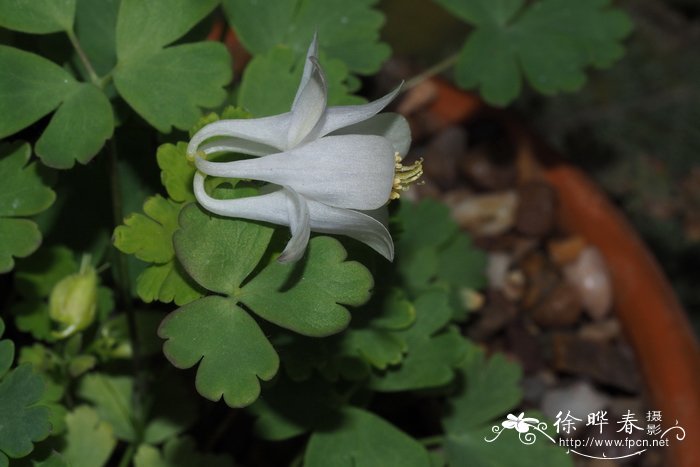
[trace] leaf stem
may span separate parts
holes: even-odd
[[[93,67],[89,59],[83,49],[77,37],[72,29],[69,29],[65,31],[80,60],[88,73],[89,76],[92,83],[101,89],[102,89],[104,85],[102,79],[98,76]]]
[[[401,91],[407,91],[427,80],[453,67],[458,60],[459,54],[457,53],[451,55],[408,80],[403,87]]]
[[[142,357],[135,312],[132,301],[129,272],[126,256],[115,249],[116,257],[114,262],[117,288],[121,303],[126,313],[128,331],[133,355],[132,363],[135,380],[135,386],[132,400],[136,421],[141,420],[143,396],[145,392],[145,381],[141,363]],[[111,139],[109,143],[108,160],[108,165],[112,203],[113,222],[115,227],[122,223],[124,215],[123,210],[121,182],[118,164],[118,157],[115,140]],[[140,432],[140,426],[136,426],[137,432]]]

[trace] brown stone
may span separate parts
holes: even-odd
[[[483,145],[469,152],[461,159],[460,164],[461,169],[466,178],[479,188],[485,189],[491,191],[498,191],[507,189],[513,187],[516,181],[517,175],[515,167],[512,161],[512,153],[499,157],[499,151],[492,147]]]
[[[514,191],[477,195],[463,200],[451,207],[451,215],[460,226],[476,236],[483,236],[500,235],[511,229],[514,223],[514,219],[517,202],[517,197]]]
[[[519,266],[526,278],[526,287],[522,302],[524,309],[530,309],[534,307],[561,282],[558,272],[543,254],[536,252],[526,256],[520,263]]]
[[[620,334],[620,325],[618,319],[613,318],[603,320],[585,324],[579,330],[579,336],[587,340],[607,342],[616,339]]]
[[[544,327],[560,327],[571,326],[577,322],[582,313],[582,307],[576,288],[565,282],[560,282],[547,294],[543,298],[533,309],[531,313],[534,321],[538,324]]]
[[[517,230],[524,234],[532,236],[543,236],[548,234],[552,229],[555,222],[556,196],[554,191],[548,184],[540,182],[530,182],[524,184],[518,188],[518,194],[519,202],[516,211],[515,222]]]
[[[515,305],[511,302],[501,293],[491,289],[487,294],[485,306],[477,312],[479,317],[475,322],[468,327],[468,335],[475,340],[484,340],[489,338],[500,331],[516,316],[517,312]]]
[[[552,336],[552,365],[556,370],[580,376],[588,377],[599,383],[615,387],[631,393],[638,393],[641,389],[641,380],[633,356],[618,345],[587,340],[570,333],[557,333]]]
[[[587,245],[586,241],[581,237],[575,236],[556,239],[553,239],[548,242],[547,247],[549,255],[553,262],[559,265],[563,265],[573,262]]]

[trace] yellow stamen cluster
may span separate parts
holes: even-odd
[[[423,174],[423,170],[422,165],[423,159],[421,158],[412,164],[404,166],[401,162],[401,158],[397,152],[395,155],[395,175],[392,188],[392,191],[389,198],[391,200],[399,199],[402,192],[407,190],[411,184],[415,183]]]

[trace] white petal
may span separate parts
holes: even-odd
[[[278,152],[278,149],[268,145],[238,138],[218,138],[210,142],[207,142],[199,146],[198,150],[208,154],[220,152],[229,152],[245,154],[255,156],[263,156]]]
[[[284,190],[288,196],[287,206],[289,223],[292,236],[285,248],[277,260],[282,263],[298,261],[304,255],[310,236],[310,220],[309,209],[306,200],[297,193],[286,188]]]
[[[191,139],[187,150],[188,154],[195,154],[202,143],[211,138],[218,137],[230,137],[249,141],[255,143],[259,143],[282,150],[286,147],[288,130],[293,115],[289,112],[284,114],[254,119],[243,119],[221,120],[207,125],[198,131]]]
[[[204,186],[204,175],[198,172],[194,176],[193,184],[195,197],[202,207],[211,212],[222,216],[240,218],[273,223],[280,225],[290,225],[287,205],[287,195],[281,190],[265,195],[227,200],[221,200],[213,198],[206,193]]]
[[[351,135],[325,137],[286,152],[274,154],[255,159],[218,163],[196,158],[197,168],[208,175],[225,177],[261,180],[283,186],[287,186],[309,199],[336,207],[366,210],[377,209],[387,202],[392,189],[394,174],[394,152],[392,144],[385,138],[377,136]]]
[[[369,103],[360,105],[327,107],[326,111],[318,125],[314,130],[315,137],[321,137],[341,128],[355,124],[370,118],[378,113],[392,101],[399,93],[401,85],[393,91],[379,99]]]
[[[299,86],[292,105],[292,108],[295,108],[302,92],[307,82],[310,78],[314,66],[313,62],[308,59],[313,58],[317,58],[318,54],[318,44],[317,33],[314,33],[312,41],[307,51],[306,58],[304,64],[304,68]]]
[[[311,57],[307,59],[312,65],[312,69],[309,77],[303,87],[299,91],[292,108],[292,116],[290,125],[288,132],[287,148],[292,148],[296,146],[305,139],[316,125],[326,109],[327,93],[325,77],[316,57]]]
[[[366,244],[391,261],[394,254],[394,245],[387,227],[371,216],[362,212],[328,206],[318,202],[306,200],[308,209],[310,230],[321,233],[345,235],[355,239]],[[229,217],[235,217],[267,222],[287,226],[291,225],[288,207],[290,202],[290,195],[288,190],[279,190],[265,195],[227,200],[218,200],[211,197],[204,191],[204,176],[200,173],[196,173],[194,180],[194,189],[197,200],[205,209],[216,214]]]
[[[387,227],[375,218],[363,212],[352,210],[332,207],[313,201],[308,201],[311,217],[311,230],[322,233],[346,235],[368,245],[391,262],[394,255],[394,247],[392,239]]]
[[[406,155],[409,149],[411,142],[411,133],[409,125],[407,121],[402,115],[390,112],[386,112],[374,116],[368,119],[352,125],[344,127],[331,133],[331,135],[341,135],[354,134],[375,135],[382,136],[388,139],[394,146],[395,151],[402,156]]]

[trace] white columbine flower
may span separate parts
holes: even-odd
[[[405,167],[399,162],[410,146],[410,131],[406,121],[401,115],[388,113],[377,115],[398,93],[398,88],[383,98],[363,105],[327,107],[327,93],[324,75],[316,57],[317,43],[315,37],[309,49],[301,81],[290,112],[265,118],[217,121],[206,126],[194,135],[188,146],[188,157],[194,157],[198,171],[194,180],[194,192],[199,203],[207,210],[220,215],[268,222],[290,226],[292,236],[278,261],[296,261],[304,254],[311,231],[346,235],[365,243],[391,261],[394,253],[393,242],[382,215],[388,201],[399,197],[401,191],[421,176],[420,162]],[[239,199],[223,200],[212,198],[204,189],[204,175],[265,181],[276,187],[271,193]],[[227,162],[212,162],[205,159],[206,155],[223,151],[247,154],[257,158]]]

